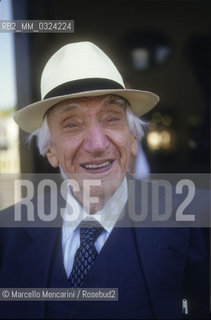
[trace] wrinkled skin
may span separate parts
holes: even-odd
[[[75,179],[79,184],[80,188],[80,192],[72,192],[82,205],[83,203],[83,179],[99,180],[101,185],[91,187],[91,192],[90,196],[98,197],[98,203],[93,204],[91,208],[91,212],[95,212],[103,207],[106,195],[107,199],[117,190],[124,178],[132,155],[136,157],[137,151],[137,141],[130,131],[126,121],[124,108],[114,103],[102,102],[106,96],[101,96],[97,97],[91,97],[71,99],[62,101],[49,111],[48,116],[48,122],[52,139],[50,148],[46,154],[51,165],[54,167],[60,166],[67,177]],[[99,168],[92,168],[97,165],[103,166]]]

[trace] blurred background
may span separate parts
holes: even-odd
[[[39,154],[33,140],[30,150],[25,143],[27,135],[16,127],[12,119],[12,112],[40,99],[40,79],[42,70],[49,57],[58,49],[67,43],[88,40],[95,43],[106,52],[117,66],[128,88],[148,90],[157,93],[160,97],[160,101],[156,108],[145,116],[144,120],[148,121],[149,125],[142,143],[139,147],[139,156],[133,164],[131,170],[136,172],[169,173],[208,173],[210,169],[210,104],[211,54],[211,1],[150,1],[119,0],[83,1],[61,0],[57,1],[37,0],[0,0],[0,19],[31,19],[48,20],[71,19],[75,20],[75,33],[0,33],[0,173],[36,173],[55,172]]]

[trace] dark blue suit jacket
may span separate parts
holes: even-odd
[[[117,318],[122,319],[147,318],[145,312],[146,298],[151,311],[150,317],[160,319],[178,319],[183,317],[182,310],[182,299],[188,299],[189,313],[185,318],[209,318],[209,258],[207,241],[209,237],[209,231],[196,228],[151,228],[147,227],[141,228],[132,226],[128,227],[127,217],[127,227],[115,228],[112,232],[96,261],[85,282],[84,287],[96,287],[100,288],[119,287],[119,303],[100,302],[79,303],[74,314],[76,318],[98,319]],[[0,233],[0,287],[26,288],[47,288],[49,272],[52,261],[53,252],[60,228],[1,228]],[[45,318],[45,302],[0,302],[0,318]],[[143,299],[139,296],[137,275],[140,268],[146,290]],[[1,214],[1,222],[13,218],[13,208],[9,208]]]

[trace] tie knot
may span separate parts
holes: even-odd
[[[87,242],[91,245],[93,245],[100,234],[104,229],[99,222],[95,220],[91,221],[87,221],[83,220],[79,226],[80,230],[80,240],[82,244],[86,243]]]

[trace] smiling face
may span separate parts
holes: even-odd
[[[82,190],[84,179],[99,179],[102,185],[91,188],[91,196],[99,197],[101,203],[94,209],[98,210],[103,204],[103,199],[108,190],[111,196],[120,185],[124,178],[130,161],[131,156],[135,156],[137,152],[137,142],[130,131],[127,124],[125,114],[125,109],[114,101],[110,101],[104,96],[95,97],[77,98],[63,101],[55,106],[48,114],[48,122],[51,134],[51,145],[47,155],[49,161],[53,167],[61,167],[68,178],[74,178],[79,184]],[[79,192],[76,196],[82,204],[82,194]]]

